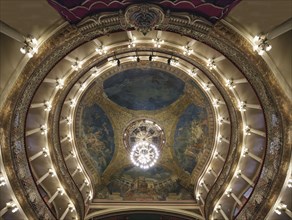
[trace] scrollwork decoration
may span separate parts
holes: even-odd
[[[159,7],[155,5],[149,4],[140,4],[138,5],[132,5],[127,8],[125,12],[125,23],[123,22],[120,23],[128,24],[131,27],[133,27],[138,31],[142,32],[145,35],[150,31],[154,29],[163,23],[164,19],[164,14],[163,10]]]

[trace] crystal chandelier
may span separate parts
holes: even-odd
[[[159,152],[156,146],[147,142],[140,142],[133,146],[133,147],[130,154],[130,157],[133,164],[143,169],[147,169],[153,166],[155,166],[154,165],[159,157]]]
[[[124,136],[123,137],[125,146],[129,153],[131,161],[134,165],[143,169],[147,169],[155,165],[159,157],[159,153],[165,143],[165,137],[164,133],[162,129],[159,125],[152,121],[147,119],[138,119],[138,120],[131,122],[127,127],[124,132]]]

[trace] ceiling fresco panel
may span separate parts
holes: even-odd
[[[175,154],[182,168],[189,173],[193,173],[192,172],[197,163],[197,161],[201,153],[204,149],[208,143],[208,126],[208,117],[207,110],[194,104],[190,104],[185,110],[182,115],[181,115],[177,124],[174,138],[175,140],[174,144],[174,148]]]
[[[142,170],[141,168],[137,167],[124,168],[120,173],[116,174],[110,183],[98,192],[96,194],[96,199],[100,200],[105,199],[105,200],[130,201],[137,201],[141,202],[150,201],[161,201],[194,200],[192,193],[179,184],[178,178],[169,171],[164,168],[160,166],[156,166],[147,170]]]
[[[111,124],[104,111],[96,104],[91,105],[84,105],[81,110],[81,122],[80,130],[78,136],[80,142],[79,148],[93,163],[98,173],[102,174],[110,162],[113,155],[115,146],[114,143],[114,135],[113,130]]]
[[[184,88],[184,82],[178,78],[170,74],[163,71],[150,68],[144,69],[138,69],[134,69],[126,70],[107,79],[104,83],[104,90],[109,99],[114,102],[126,108],[134,110],[156,110],[165,107],[169,105],[175,101],[183,94]]]

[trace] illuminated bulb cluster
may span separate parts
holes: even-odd
[[[240,112],[245,112],[246,110],[246,102],[241,101],[238,106]]]
[[[79,172],[82,172],[82,168],[79,166],[75,169]]]
[[[154,61],[158,59],[158,56],[156,56],[150,55],[149,57],[149,61]]]
[[[266,36],[262,35],[260,36],[255,36],[253,40],[254,44],[255,44],[253,48],[254,51],[258,51],[256,52],[260,55],[263,55],[265,51],[266,52],[267,52],[271,50],[272,48],[273,47],[269,44],[267,39]]]
[[[43,135],[47,134],[48,128],[47,130],[47,125],[42,125],[40,128],[41,134]]]
[[[100,73],[96,67],[95,67],[90,70],[93,72],[92,75],[94,77],[98,76]]]
[[[1,174],[0,179],[0,186],[2,186],[6,185],[6,183],[5,179]]]
[[[218,118],[218,124],[221,125],[223,124],[224,118],[223,117],[219,115]]]
[[[77,57],[75,61],[71,66],[73,69],[74,70],[76,71],[82,68],[82,66],[83,62],[78,60],[78,59]]]
[[[72,120],[71,117],[66,117],[66,122],[69,126],[70,125],[72,124]]]
[[[223,139],[223,137],[224,136],[220,135],[218,137],[218,142],[220,142],[221,143]]]
[[[216,159],[219,155],[219,152],[215,151],[214,156]]]
[[[232,79],[228,79],[226,82],[226,86],[230,89],[232,90],[233,89],[237,86],[235,85],[233,80]]]
[[[37,46],[38,42],[37,42],[36,38],[32,37],[33,36],[28,36],[25,40],[24,45],[21,49],[20,47],[20,52],[23,54],[27,54],[29,58],[32,58],[34,54],[36,54],[38,52],[38,48]]]
[[[207,65],[210,71],[211,70],[212,70],[216,68],[216,65],[214,59],[208,59],[207,64]]]
[[[132,39],[130,39],[128,44],[128,48],[132,48],[136,46],[136,37],[132,37]]]
[[[230,197],[232,192],[232,188],[228,188],[230,189],[226,190],[225,195],[226,193],[227,197]]]
[[[153,166],[155,166],[154,165],[159,157],[159,152],[157,148],[154,144],[152,144],[145,142],[140,142],[133,146],[133,147],[130,154],[130,157],[133,164],[143,169],[147,169]]]
[[[247,148],[243,148],[242,155],[244,158],[247,154],[248,156],[248,149]]]
[[[140,62],[140,58],[137,56],[134,56],[130,57],[132,62]]]
[[[195,77],[197,76],[198,69],[194,68],[190,70],[189,71],[189,75],[194,78]]]
[[[76,209],[74,207],[73,204],[69,203],[68,206],[69,211],[72,212]]]
[[[239,178],[241,176],[241,172],[243,171],[239,170],[236,172],[236,178]]]
[[[52,168],[49,169],[49,175],[50,173],[51,177],[54,177],[56,174],[54,169]]]
[[[72,108],[76,106],[76,99],[70,99],[70,107]]]
[[[88,200],[91,200],[93,198],[92,193],[93,192],[87,192],[88,196]]]
[[[64,87],[64,79],[57,79],[56,82],[56,88],[59,89],[63,89]]]
[[[96,47],[96,52],[101,55],[108,53],[107,52],[107,50],[105,46],[101,45],[97,48]]]
[[[85,178],[84,183],[87,187],[89,185],[89,181],[86,179]]]
[[[179,65],[179,61],[176,59],[169,59],[168,63],[173,66],[178,66]]]
[[[72,142],[72,138],[70,134],[67,135],[67,140],[70,142]]]
[[[58,187],[57,190],[58,194],[60,195],[64,195],[64,189],[62,187]]]
[[[83,91],[86,89],[86,85],[84,83],[80,83],[80,89],[78,90]]]
[[[43,148],[42,151],[44,157],[46,157],[50,154],[49,153],[47,148]]]
[[[275,211],[278,215],[281,215],[282,213],[282,211],[286,211],[287,207],[287,205],[281,202],[276,208]]]
[[[160,48],[161,46],[164,42],[165,41],[159,38],[155,38],[157,39],[152,39],[152,41],[154,45],[154,47]]]
[[[219,99],[214,99],[213,104],[213,105],[215,108],[219,107],[220,101]]]
[[[18,209],[18,208],[16,204],[14,203],[16,202],[11,201],[7,203],[6,202],[6,207],[12,210],[10,211],[13,213],[14,213],[19,210]]]
[[[118,59],[110,59],[108,60],[112,67],[113,66],[119,66],[120,64],[120,60]]]
[[[73,157],[75,158],[76,156],[75,152],[72,150],[69,152],[72,156]]]
[[[193,50],[188,46],[187,45],[183,47],[183,53],[184,55],[188,55],[188,56],[192,54]]]
[[[198,200],[199,202],[201,195],[201,193],[198,193],[196,196],[196,200]]]
[[[221,204],[220,204],[216,206],[215,211],[217,214],[222,208]]]
[[[244,133],[247,135],[251,135],[251,130],[249,126],[245,126]]]
[[[206,91],[210,91],[210,84],[209,83],[205,84],[207,83],[203,83],[203,89]]]
[[[44,108],[45,106],[44,111],[48,112],[52,109],[52,105],[51,102],[47,101],[44,103]]]

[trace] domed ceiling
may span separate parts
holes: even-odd
[[[133,5],[131,1],[123,1],[119,11],[115,10],[121,2],[113,1],[97,1],[113,7],[100,14],[92,4],[88,8],[80,1],[48,1],[62,9],[61,13],[72,22],[80,21],[74,25],[68,24],[58,30],[38,48],[38,52],[27,63],[1,110],[4,120],[0,132],[3,146],[3,156],[10,182],[16,182],[13,188],[16,204],[9,204],[9,208],[19,207],[21,213],[31,219],[101,219],[114,216],[137,215],[144,213],[164,219],[169,217],[187,219],[264,219],[277,199],[273,195],[281,192],[278,186],[289,180],[284,175],[287,171],[290,151],[287,130],[290,105],[277,98],[283,95],[267,65],[252,49],[252,44],[222,22],[213,23],[223,17],[238,1],[217,1],[213,4],[202,1],[192,1],[197,14],[178,11],[167,11],[166,8],[173,9],[185,1],[154,1],[150,4]],[[220,16],[202,15],[196,11],[208,6],[221,9]],[[79,17],[72,13],[75,9],[80,12]],[[72,7],[69,11],[62,4]]]
[[[214,134],[214,118],[210,101],[197,84],[187,75],[183,73],[176,74],[152,67],[150,61],[141,61],[141,66],[106,75],[104,79],[94,81],[89,89],[83,94],[77,107],[75,124],[76,146],[83,161],[92,166],[87,167],[100,179],[94,185],[96,192],[96,199],[135,201],[151,201],[194,200],[193,191],[194,184],[191,180],[192,172],[198,173],[203,172],[195,166],[204,167],[211,152]],[[138,119],[152,120],[160,126],[165,134],[165,140],[160,150],[160,156],[156,165],[152,168],[144,170],[131,163],[129,153],[126,149],[125,142],[125,130],[130,123]],[[137,134],[145,132],[150,128],[140,126],[133,131]],[[130,136],[132,141],[139,141],[137,136]],[[154,132],[145,137],[157,138]],[[152,139],[154,145],[158,142]]]

